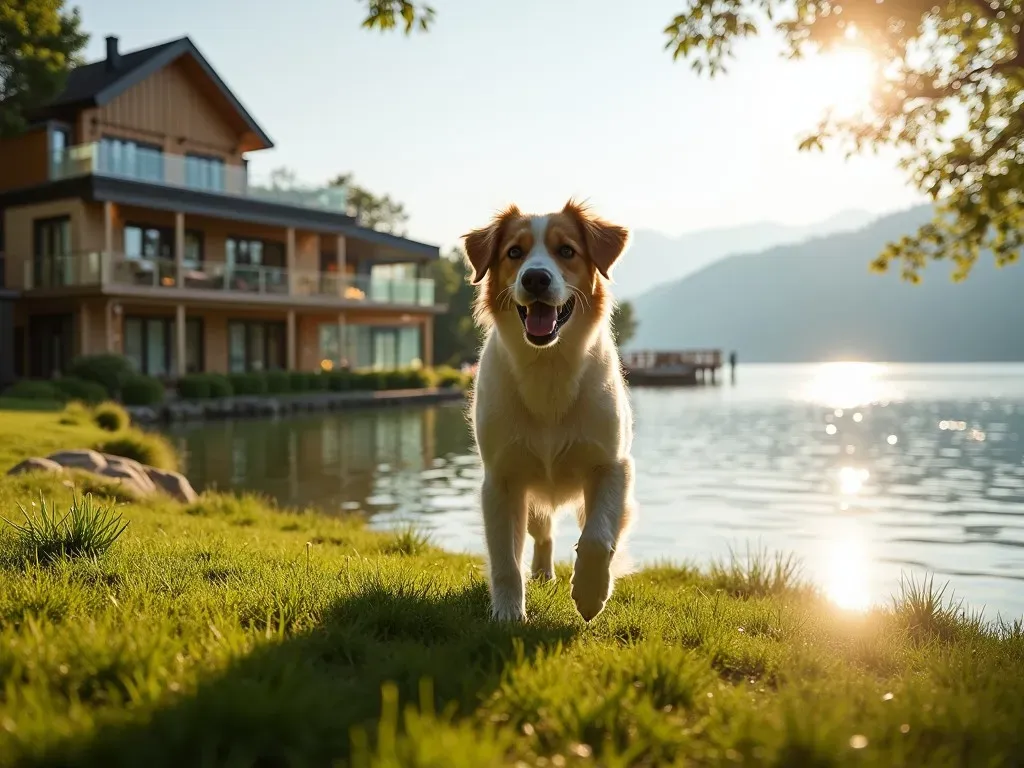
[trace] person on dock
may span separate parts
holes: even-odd
[[[734,384],[736,383],[736,369],[737,355],[736,351],[731,351],[729,357],[731,383]]]

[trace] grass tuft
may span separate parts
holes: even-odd
[[[410,556],[418,556],[423,554],[431,548],[431,538],[429,532],[420,530],[414,525],[410,524],[395,531],[392,539],[385,549],[386,553]]]
[[[110,401],[98,404],[92,411],[92,419],[98,427],[106,431],[117,433],[130,427],[131,419],[127,411],[120,404]]]
[[[101,441],[94,446],[98,451],[135,460],[143,464],[164,470],[177,471],[179,467],[178,457],[170,442],[162,435],[134,429],[130,429],[115,437]]]
[[[776,596],[791,592],[799,592],[809,589],[802,575],[802,566],[798,558],[791,554],[770,553],[765,549],[758,548],[753,550],[748,545],[745,557],[740,557],[731,548],[728,561],[719,561],[712,564],[710,571],[711,577],[717,588],[737,597],[757,597]]]
[[[50,564],[62,559],[97,558],[104,555],[129,525],[111,505],[100,505],[95,503],[91,494],[81,497],[74,495],[67,513],[60,515],[52,504],[48,505],[41,492],[38,515],[30,515],[23,505],[18,505],[26,522],[20,524],[1,518],[16,531],[16,547],[26,559],[33,559],[41,563]]]

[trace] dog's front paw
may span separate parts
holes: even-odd
[[[500,622],[520,622],[526,620],[525,601],[525,594],[521,585],[519,589],[493,588],[491,594],[491,618]]]
[[[581,539],[576,548],[577,556],[573,573],[571,595],[582,618],[588,622],[598,615],[603,609],[612,591],[612,581],[610,567],[612,551],[596,541]]]

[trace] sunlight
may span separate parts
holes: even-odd
[[[883,379],[888,370],[885,366],[869,363],[849,362],[823,364],[817,368],[814,378],[804,386],[800,394],[800,398],[829,408],[848,409],[886,399],[895,399],[891,386]]]
[[[842,609],[854,611],[863,611],[868,609],[871,603],[868,585],[868,561],[867,552],[860,526],[854,521],[848,520],[841,523],[829,547],[826,576],[824,582],[825,593],[829,600]]]
[[[857,495],[862,489],[866,481],[869,477],[869,473],[866,469],[847,466],[840,469],[839,474],[839,492],[845,496],[850,496]]]
[[[866,110],[870,105],[877,74],[877,62],[870,52],[863,48],[848,46],[843,46],[808,59],[809,69],[807,84],[813,99],[822,101],[823,106],[839,118],[850,118]]]

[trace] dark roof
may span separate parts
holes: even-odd
[[[273,146],[273,142],[251,116],[187,36],[146,48],[121,54],[118,68],[110,70],[105,59],[71,69],[63,92],[40,111],[40,115],[53,115],[69,108],[101,106],[183,55],[190,56],[202,69],[253,132],[268,148]]]

